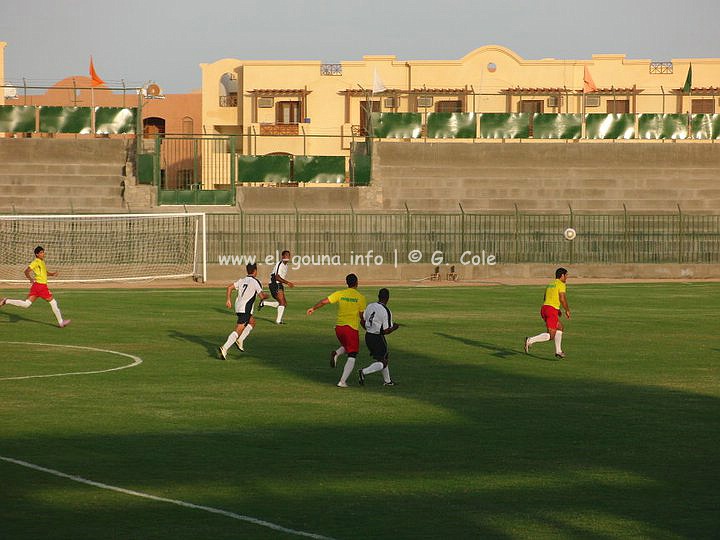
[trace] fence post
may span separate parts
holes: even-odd
[[[161,138],[156,134],[155,141],[155,150],[153,158],[153,181],[156,187],[157,203],[160,204],[161,198]]]
[[[231,135],[229,140],[230,146],[230,182],[231,196],[232,204],[235,205],[237,201],[236,194],[237,165],[236,154],[236,136]]]
[[[569,245],[569,264],[573,264],[574,254],[574,242],[570,240]],[[574,217],[573,210],[570,204],[568,204],[569,210],[569,227],[574,227]]]
[[[679,204],[677,204],[678,210],[679,226],[678,228],[679,232],[678,237],[679,235],[678,242],[678,263],[682,265],[683,259],[683,249],[684,245],[683,238],[684,233],[683,220],[683,216],[681,208]]]
[[[627,209],[625,203],[623,203],[624,228],[623,233],[623,253],[622,262],[626,264],[628,261],[628,226]]]
[[[356,215],[352,203],[349,203],[352,217],[351,236],[351,243],[350,247],[351,249],[351,253],[355,253],[355,243],[357,227],[356,224]]]
[[[299,240],[300,236],[299,227],[300,222],[299,215],[299,211],[295,203],[293,203],[293,204],[295,208],[295,248],[294,252],[299,254]]]
[[[514,262],[517,263],[519,262],[519,210],[517,204],[514,204],[515,210],[515,226],[514,245],[515,243],[514,250]]]
[[[457,252],[462,255],[465,251],[465,243],[464,245],[465,239],[465,213],[461,203],[458,202],[461,214],[460,248],[461,249]]]
[[[410,225],[411,219],[409,209],[405,201],[404,204],[406,211],[406,227],[405,238],[406,250],[405,248],[406,256],[410,251]]]
[[[244,212],[241,206],[240,211],[240,255],[244,255],[245,254],[244,247],[244,237],[245,239],[244,230]]]

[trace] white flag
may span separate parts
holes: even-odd
[[[386,88],[378,72],[376,67],[374,71],[373,90],[373,94],[384,92]]]

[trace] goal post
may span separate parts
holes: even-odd
[[[43,246],[47,253],[47,265],[50,271],[60,272],[52,283],[79,283],[120,282],[189,278],[205,282],[207,277],[207,260],[206,214],[202,213],[160,213],[154,214],[0,215],[0,283],[26,283],[23,273],[34,256],[33,250],[37,246]]]

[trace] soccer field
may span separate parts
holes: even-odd
[[[574,285],[570,277],[567,293],[574,319],[565,322],[565,360],[556,360],[551,343],[536,344],[528,356],[522,351],[523,338],[544,330],[538,313],[544,286],[391,288],[390,308],[402,328],[388,337],[394,387],[384,387],[379,373],[368,375],[363,388],[353,374],[348,390],[335,387],[344,359],[334,371],[328,364],[329,351],[337,347],[333,330],[335,307],[329,305],[308,318],[304,311],[335,288],[295,288],[287,291],[286,326],[274,325],[275,310],[263,309],[242,353],[233,347],[226,362],[217,360],[216,350],[234,326],[235,317],[224,305],[225,289],[56,289],[62,313],[74,322],[66,329],[57,328],[49,307],[41,300],[26,310],[5,305],[0,313],[0,538],[79,538],[258,539],[308,537],[346,539],[393,538],[717,538],[720,534],[720,349],[717,317],[720,310],[720,283]],[[360,291],[374,301],[378,288],[361,286]],[[370,364],[364,344],[356,368]],[[25,291],[5,291],[1,296],[24,297]]]

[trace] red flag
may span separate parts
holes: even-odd
[[[91,85],[94,87],[105,85],[105,81],[96,73],[93,62],[92,56],[91,55],[89,70],[90,76],[92,80]]]
[[[583,92],[586,93],[593,92],[597,92],[597,88],[594,82],[587,66],[585,66],[584,69],[583,88]]]

